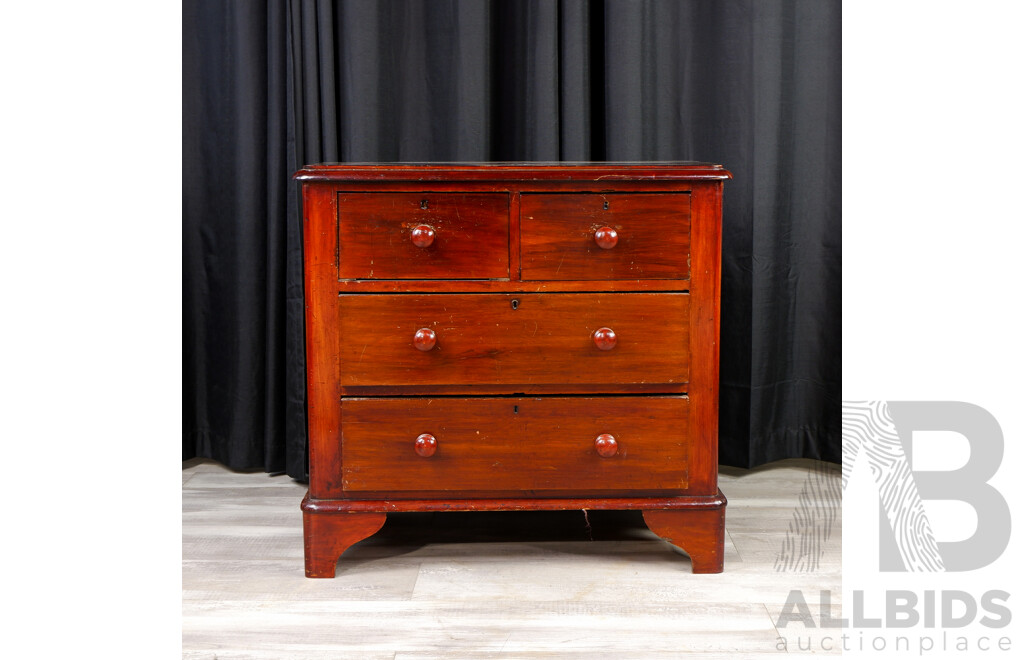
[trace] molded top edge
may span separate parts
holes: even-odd
[[[687,161],[653,161],[647,162],[432,162],[370,163],[324,163],[308,165],[294,174],[294,178],[303,181],[414,181],[448,179],[463,180],[501,180],[522,179],[545,180],[589,180],[608,179],[631,180],[718,180],[731,179],[733,175],[718,164]]]

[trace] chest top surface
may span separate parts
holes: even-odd
[[[433,162],[359,163],[324,163],[306,166],[295,174],[295,178],[302,181],[447,181],[556,180],[583,181],[616,180],[720,180],[733,178],[731,173],[718,164],[691,161],[627,162],[589,162]]]

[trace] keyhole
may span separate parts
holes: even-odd
[[[603,208],[604,210],[608,210],[609,208],[609,203],[606,199],[603,203]]]
[[[517,299],[512,299],[511,302],[511,306],[513,310],[514,310],[518,309],[519,305],[519,300]]]
[[[514,407],[514,414],[518,414],[518,407],[516,404]]]
[[[428,202],[426,199],[422,199],[420,204],[420,208],[426,210],[424,209],[428,209]]]

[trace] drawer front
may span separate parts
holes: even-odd
[[[434,398],[342,399],[343,488],[348,491],[575,491],[681,490],[687,487],[688,400],[681,396],[647,396],[639,397],[533,398]],[[421,442],[417,452],[417,438],[425,434],[432,436],[434,443]],[[599,455],[597,437],[602,436],[601,448],[608,456]]]
[[[514,385],[529,393],[531,385],[610,384],[678,384],[687,382],[689,371],[689,294],[678,293],[555,293],[547,294],[482,294],[388,295],[350,294],[338,296],[341,387],[405,385],[474,385],[484,394],[488,385]]]
[[[576,194],[522,194],[521,199],[521,277],[526,280],[686,279],[689,275],[690,229],[690,195],[686,193],[635,193],[601,194],[580,193]]]
[[[339,279],[497,279],[509,277],[508,215],[508,195],[504,193],[465,194],[461,193],[343,193],[338,194]]]

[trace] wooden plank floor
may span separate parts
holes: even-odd
[[[722,468],[720,484],[728,499],[725,573],[718,575],[691,575],[688,557],[647,531],[638,512],[562,512],[391,514],[382,532],[348,550],[340,562],[336,579],[305,579],[300,504],[306,487],[287,477],[229,471],[215,462],[196,460],[183,463],[182,502],[183,658],[388,658],[678,658],[693,655],[702,659],[778,657],[780,631],[788,642],[788,653],[807,653],[821,634],[798,625],[777,630],[775,623],[791,590],[803,589],[815,614],[818,591],[830,589],[836,606],[841,600],[841,519],[835,519],[826,541],[818,529],[819,546],[799,568],[777,570],[777,561],[797,518],[802,492],[813,500],[822,483],[835,487],[841,478],[837,466],[801,460],[784,461],[750,471]]]

